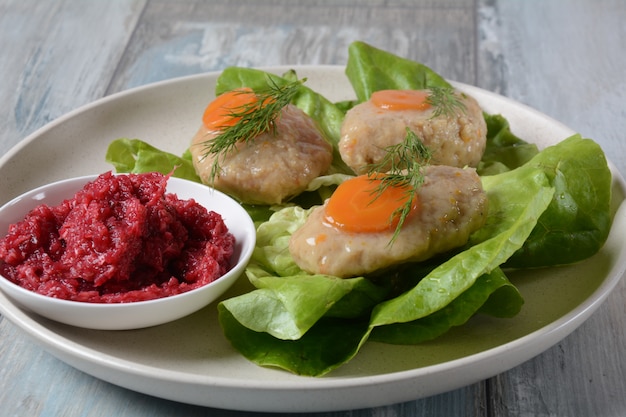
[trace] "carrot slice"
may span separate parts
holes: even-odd
[[[209,104],[206,108],[202,118],[203,123],[207,129],[213,130],[217,130],[234,125],[242,118],[233,116],[233,113],[240,113],[245,112],[246,108],[253,110],[258,100],[256,95],[252,89],[248,88],[241,88],[226,92],[220,95]]]
[[[371,103],[382,109],[395,111],[402,110],[427,110],[431,105],[428,100],[429,94],[429,90],[380,90],[371,94]]]
[[[326,222],[338,228],[350,232],[362,233],[379,232],[395,228],[399,220],[397,210],[402,209],[411,197],[406,187],[399,187],[389,186],[379,195],[376,190],[382,180],[368,175],[362,175],[345,181],[339,185],[329,200],[325,208]],[[413,201],[411,210],[415,211],[418,206],[417,201]]]

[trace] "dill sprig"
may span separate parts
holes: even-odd
[[[430,93],[426,100],[434,109],[431,118],[435,118],[443,115],[448,116],[452,116],[456,115],[460,112],[465,113],[466,109],[465,105],[460,99],[464,96],[459,97],[452,88],[448,87],[434,86],[429,87]]]
[[[252,93],[248,91],[236,92],[236,94],[256,94],[256,99],[249,103],[235,107],[231,109],[227,109],[229,117],[238,120],[235,124],[221,127],[218,135],[210,140],[203,142],[205,152],[203,156],[214,156],[209,182],[211,184],[221,171],[220,160],[224,160],[228,153],[234,150],[239,142],[245,143],[251,141],[264,132],[275,132],[275,123],[282,109],[291,102],[306,79],[295,80],[280,86],[271,78],[267,76],[267,89],[257,90]]]
[[[404,140],[397,144],[386,147],[385,157],[378,163],[369,165],[368,176],[381,182],[372,191],[374,201],[390,187],[404,188],[407,198],[405,203],[391,214],[390,223],[398,216],[398,223],[389,244],[393,244],[410,213],[420,188],[424,182],[423,167],[428,164],[431,158],[431,152],[417,135],[407,126]]]

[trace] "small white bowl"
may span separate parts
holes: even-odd
[[[0,275],[0,288],[21,307],[53,320],[78,327],[103,330],[125,330],[149,327],[169,322],[186,316],[206,306],[217,299],[242,275],[255,247],[256,233],[253,221],[240,204],[225,194],[201,184],[173,177],[168,180],[167,191],[174,193],[181,199],[193,199],[208,209],[219,213],[236,240],[236,245],[231,261],[232,267],[227,273],[216,280],[202,287],[180,294],[154,300],[111,304],[70,301],[46,296],[22,288]],[[66,199],[71,198],[88,182],[93,180],[98,176],[85,176],[57,182],[34,189],[12,200],[0,208],[0,238],[7,234],[9,225],[21,221],[30,210],[41,204],[56,206]]]

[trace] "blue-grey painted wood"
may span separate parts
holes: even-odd
[[[497,92],[529,105],[578,131],[584,136],[593,138],[605,147],[609,156],[622,173],[626,173],[626,143],[623,139],[626,128],[626,80],[624,76],[626,69],[626,60],[623,53],[626,49],[626,6],[622,0],[577,0],[513,2],[483,0],[479,9],[479,18],[481,22],[480,59],[478,86]]]
[[[480,54],[487,67],[479,69],[478,85],[493,90],[536,108],[599,143],[622,174],[626,173],[626,143],[623,136],[626,131],[626,59],[623,53],[626,49],[626,3],[619,0],[603,0],[595,1],[575,0],[542,2],[484,1],[479,11],[481,26]],[[575,332],[547,352],[516,368],[493,379],[489,407],[497,416],[626,416],[626,282],[623,278],[618,286],[596,313]],[[500,78],[489,73],[502,73]]]
[[[475,83],[476,23],[474,1],[448,0],[443,2],[377,1],[343,2],[321,1],[256,1],[253,10],[247,0],[226,0],[212,1],[210,6],[202,1],[184,1],[173,3],[166,0],[154,0],[149,2],[130,44],[122,60],[116,77],[108,90],[115,92],[151,82],[183,75],[220,70],[228,66],[259,66],[313,64],[344,65],[347,59],[347,47],[353,40],[361,40],[404,56],[424,62],[448,78],[470,83]]]
[[[427,64],[449,78],[472,84],[512,97],[544,112],[600,142],[621,171],[626,172],[625,150],[621,135],[626,129],[624,69],[626,3],[619,0],[565,0],[514,2],[503,0],[371,0],[367,1],[347,0],[257,0],[254,8],[245,0],[188,0],[173,2],[162,0],[65,1],[5,0],[0,5],[0,101],[4,116],[0,120],[0,155],[39,127],[65,113],[106,94],[173,77],[221,69],[230,65],[345,64],[348,43],[359,39]],[[507,416],[603,416],[626,415],[626,333],[626,285],[623,281],[602,307],[582,327],[552,349],[526,363],[489,380],[434,397],[373,409],[303,415],[315,416]],[[29,416],[251,416],[259,414],[197,407],[149,397],[99,381],[56,360],[4,318],[0,319],[0,415]]]
[[[145,0],[116,0],[109,2],[55,1],[47,2],[11,0],[0,2],[0,72],[2,79],[0,86],[0,97],[5,110],[0,121],[0,154],[38,128],[72,110],[103,96],[140,15]]]

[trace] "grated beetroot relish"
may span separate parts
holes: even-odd
[[[108,171],[89,183],[72,198],[55,207],[41,205],[32,210],[21,222],[11,225],[7,236],[0,240],[0,274],[26,289],[48,296],[77,301],[100,303],[118,303],[148,300],[179,294],[205,285],[217,279],[229,270],[235,241],[219,214],[206,209],[193,200],[181,200],[171,193],[166,193],[167,176],[157,173],[114,175]]]

